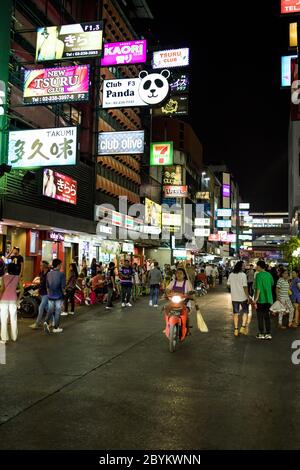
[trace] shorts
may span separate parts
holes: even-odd
[[[248,300],[244,300],[246,301],[232,301],[233,311],[234,314],[248,314],[249,312],[249,307]]]

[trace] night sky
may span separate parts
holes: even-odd
[[[194,2],[188,1],[183,3],[180,8],[175,8],[176,3],[170,0],[148,0],[147,2],[155,18],[147,24],[152,28],[148,38],[155,47],[191,47],[191,81],[189,121],[203,144],[205,164],[214,163],[226,163],[240,185],[240,191],[244,201],[251,203],[251,209],[257,211],[287,211],[287,143],[290,95],[288,90],[280,90],[280,54],[292,53],[288,50],[288,18],[280,18],[280,0],[266,0],[258,2],[243,2],[243,10],[239,8],[241,1],[202,1],[197,3],[201,12],[195,12]]]

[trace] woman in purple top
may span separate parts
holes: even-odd
[[[293,322],[295,326],[299,326],[300,306],[300,270],[295,268],[292,272],[292,276],[291,289],[292,292],[291,299],[294,305],[295,309],[295,313],[294,320]]]

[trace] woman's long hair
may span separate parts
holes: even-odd
[[[77,268],[76,263],[71,263],[70,266],[72,270],[72,271],[75,275],[76,279],[78,278],[78,272]]]
[[[243,265],[243,261],[238,261],[235,265],[233,271],[233,273],[239,274],[238,273],[242,272]]]

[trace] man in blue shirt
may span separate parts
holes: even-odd
[[[130,300],[133,282],[133,277],[134,273],[133,269],[130,265],[129,260],[125,260],[124,265],[121,267],[119,275],[120,279],[121,286],[122,306],[123,307],[127,306],[130,307],[133,305],[129,302]]]
[[[54,324],[53,333],[60,333],[64,330],[59,327],[59,322],[61,310],[62,303],[64,298],[64,293],[66,285],[66,278],[64,273],[60,271],[62,263],[61,259],[54,259],[52,264],[53,268],[47,275],[46,282],[49,304],[48,312],[44,324],[44,331],[48,334],[50,334],[50,330],[49,321],[54,313]]]

